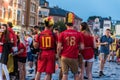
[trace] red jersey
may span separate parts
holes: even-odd
[[[43,54],[49,54],[45,52],[47,51],[51,51],[49,50],[55,51],[56,45],[55,46],[56,42],[56,35],[50,30],[45,30],[39,34],[37,35],[39,36],[37,36],[35,41],[39,43],[39,47],[42,51],[43,52],[45,53]]]
[[[0,47],[0,55],[2,52],[3,46],[1,44]]]
[[[18,46],[18,51],[21,51],[19,50],[24,49],[23,53],[21,53],[17,56],[22,57],[27,57],[27,56],[26,48],[23,43],[20,43]]]
[[[74,59],[78,58],[79,50],[80,43],[83,43],[83,39],[80,32],[75,31],[77,30],[70,29],[68,30],[63,31],[65,32],[60,33],[60,35],[58,39],[58,42],[62,43],[63,48],[61,53],[61,57],[62,56],[69,58],[76,58]]]
[[[94,37],[88,34],[89,35],[83,34],[81,35],[83,35],[84,43],[84,50],[82,50],[81,54],[82,54],[84,59],[87,60],[93,58],[94,54]]]
[[[4,44],[5,42],[6,44],[5,37],[3,34],[0,40],[0,42]],[[9,35],[8,35],[11,43],[13,40],[13,36],[10,32]],[[4,46],[0,45],[0,53],[2,53],[3,47]]]
[[[8,30],[13,36],[14,46],[17,46],[17,37],[15,33],[12,28],[9,28],[8,26]]]

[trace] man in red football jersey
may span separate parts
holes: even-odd
[[[58,39],[57,54],[59,54],[57,55],[61,57],[61,61],[62,71],[63,75],[62,80],[68,80],[68,75],[69,67],[70,69],[74,75],[74,80],[79,80],[78,71],[78,60],[79,48],[83,48],[84,47],[83,43],[83,39],[80,33],[81,32],[79,32],[75,30],[74,30],[73,26],[74,22],[74,14],[71,12],[67,14],[66,19],[67,30],[66,30],[61,33],[60,34],[59,38]]]
[[[54,74],[55,70],[55,49],[56,45],[55,47],[56,41],[56,37],[53,33],[52,31],[52,27],[54,23],[53,19],[51,18],[53,17],[47,17],[44,22],[45,22],[45,30],[41,32],[37,38],[36,37],[35,43],[36,41],[38,45],[39,43],[39,47],[41,51],[41,53],[39,53],[37,67],[37,71],[36,75],[35,80],[40,80],[40,76],[42,72],[46,72],[46,75],[45,80],[51,80],[51,76],[53,72]]]

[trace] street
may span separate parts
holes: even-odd
[[[120,65],[118,65],[114,62],[107,62],[104,69],[105,76],[101,77],[100,78],[98,74],[99,70],[99,61],[95,61],[93,65],[93,80],[120,80],[120,72],[119,74],[120,70]],[[31,80],[33,77],[34,79],[35,73],[34,71],[33,74],[29,74],[28,72],[29,68],[30,67],[26,66],[27,72],[27,80]],[[57,67],[56,73],[52,75],[52,80],[58,80],[59,70]],[[73,80],[73,74],[72,76],[71,72],[69,72],[69,80]],[[44,79],[45,74],[43,72],[41,80],[45,80]]]

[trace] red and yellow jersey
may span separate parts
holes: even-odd
[[[59,43],[62,43],[62,47],[63,47],[61,54],[61,56],[63,56],[69,58],[76,58],[74,59],[78,58],[79,50],[80,43],[83,43],[84,42],[80,32],[75,31],[77,30],[70,29],[68,30],[63,31],[65,32],[60,33],[58,40]]]
[[[55,46],[57,38],[56,35],[50,30],[45,30],[39,34],[37,35],[39,36],[37,36],[35,41],[39,43],[39,48],[42,50],[55,50],[56,46],[56,44]]]

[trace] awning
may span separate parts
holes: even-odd
[[[14,26],[12,29],[16,32],[21,32],[21,26]]]

